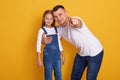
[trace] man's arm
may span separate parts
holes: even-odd
[[[51,43],[52,39],[52,37],[49,37],[45,36],[45,34],[42,35],[42,39],[41,43],[44,45]]]

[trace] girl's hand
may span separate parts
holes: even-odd
[[[65,62],[65,58],[66,57],[62,56],[62,63],[64,66]]]
[[[43,65],[43,63],[40,59],[38,62],[38,67],[42,67]]]
[[[63,65],[65,62],[65,58],[64,53],[65,52],[61,51],[61,60]]]

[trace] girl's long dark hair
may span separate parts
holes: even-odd
[[[46,10],[43,15],[42,19],[42,23],[41,27],[45,26],[45,22],[44,19],[46,14],[52,14],[53,18],[54,19],[53,12],[52,10]],[[52,21],[54,22],[50,25],[52,26],[55,26],[55,20]]]

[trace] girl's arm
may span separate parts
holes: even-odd
[[[63,48],[62,48],[61,41],[60,41],[62,37],[60,36],[60,34],[59,34],[59,30],[58,30],[58,43],[59,43],[59,49],[61,54],[62,64],[64,64],[65,63],[65,56],[64,56]],[[58,29],[58,28],[57,28]]]
[[[65,52],[61,51],[61,56],[62,64],[66,63],[65,62],[65,58],[64,53]]]
[[[43,66],[43,63],[41,59],[41,42],[43,33],[44,33],[42,29],[40,29],[38,33],[37,42],[36,46],[37,58],[38,66],[41,67]]]
[[[41,56],[40,52],[37,52],[37,56],[38,62],[38,67],[42,67],[43,65],[43,61],[41,60]]]

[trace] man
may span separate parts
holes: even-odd
[[[87,66],[87,74],[86,79],[89,80],[96,80],[97,78],[98,73],[100,68],[103,56],[103,48],[99,41],[90,31],[82,20],[81,18],[75,17],[74,18],[68,17],[67,12],[63,6],[61,5],[57,5],[53,8],[53,12],[56,23],[57,21],[59,25],[59,32],[60,36],[64,38],[64,39],[68,41],[72,44],[75,45],[78,50],[78,51],[75,58],[74,62],[73,67],[71,78],[71,80],[81,80],[81,79],[83,72]],[[50,38],[44,38],[43,42],[47,44],[48,43],[50,43]]]

